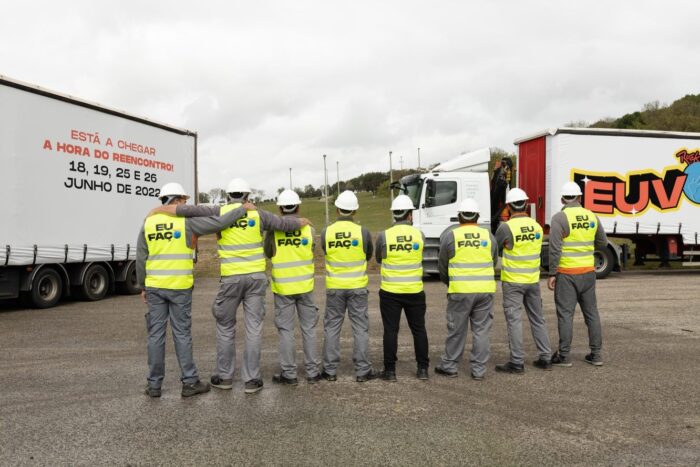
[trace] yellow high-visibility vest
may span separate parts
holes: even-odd
[[[170,216],[163,214],[156,214],[147,218],[144,224],[144,234],[148,249],[148,257],[146,263],[146,274],[145,283],[146,287],[177,290],[189,289],[193,287],[194,282],[193,273],[193,250],[187,246],[185,235],[185,218]]]
[[[563,210],[566,216],[570,232],[568,236],[563,238],[561,255],[559,267],[564,269],[581,268],[594,268],[595,237],[598,228],[596,216],[590,211],[582,207],[571,207]]]
[[[385,231],[386,249],[386,258],[382,259],[381,266],[381,283],[380,288],[385,291],[393,293],[407,294],[423,292],[423,282],[422,278],[423,272],[422,263],[424,244],[421,231],[409,225],[399,224],[393,226]]]
[[[502,260],[501,281],[506,282],[525,284],[537,283],[540,278],[541,249],[543,238],[543,228],[533,219],[526,216],[511,218],[506,224],[513,236],[513,244],[508,248],[504,248]]]
[[[311,226],[306,225],[302,229],[291,232],[274,231],[275,254],[271,259],[272,266],[271,287],[273,292],[280,295],[292,295],[310,292],[314,289],[314,266],[312,245],[313,241]]]
[[[342,220],[331,224],[326,230],[325,238],[326,256],[326,289],[348,289],[365,288],[369,282],[366,270],[367,264],[363,244],[362,228],[353,222]]]
[[[455,255],[448,261],[448,272],[449,280],[448,293],[494,293],[496,289],[496,283],[494,277],[493,257],[491,251],[491,243],[489,231],[476,225],[469,224],[455,228],[452,232],[454,237]]]
[[[265,259],[263,250],[260,217],[257,211],[248,211],[243,217],[238,219],[228,228],[221,232],[218,242],[218,254],[220,261],[221,276],[227,276],[252,273],[265,271]],[[241,206],[241,203],[232,203],[222,207],[220,213],[222,215]]]

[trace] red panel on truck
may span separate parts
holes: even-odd
[[[518,172],[518,186],[528,194],[530,203],[535,203],[536,207],[536,220],[542,225],[544,225],[545,217],[545,179],[546,147],[546,136],[519,143]]]

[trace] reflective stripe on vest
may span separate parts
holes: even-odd
[[[262,238],[259,213],[255,211],[248,211],[244,216],[238,219],[228,228],[221,232],[218,242],[218,255],[220,259],[220,268],[221,276],[227,276],[252,273],[265,271],[265,260],[262,243]],[[241,206],[240,202],[222,206],[220,213],[222,215]]]
[[[393,226],[385,231],[386,249],[386,256],[381,263],[381,289],[387,292],[403,294],[418,293],[423,290],[423,283],[422,278],[423,274],[422,261],[424,245],[421,231],[409,225],[399,224]]]
[[[146,274],[145,283],[146,287],[178,290],[189,289],[193,287],[194,280],[193,275],[193,250],[187,247],[185,235],[185,218],[170,216],[163,214],[158,214],[147,218],[144,224],[144,233],[149,255],[146,261]]]
[[[368,282],[366,257],[363,246],[362,227],[350,221],[338,221],[328,226],[325,235],[326,261],[326,289],[353,289],[366,287]]]
[[[597,219],[591,211],[581,207],[571,207],[563,210],[566,217],[570,232],[568,236],[562,239],[562,249],[559,267],[564,269],[571,268],[594,268],[594,245],[596,232],[598,227],[597,223]]]
[[[505,282],[528,284],[537,283],[540,278],[540,256],[543,237],[543,229],[535,220],[526,216],[512,218],[506,223],[513,237],[513,243],[509,249],[504,249],[502,259],[501,280]]]
[[[274,231],[275,254],[272,258],[271,287],[273,292],[280,295],[291,295],[305,293],[312,291],[314,287],[314,267],[312,246],[313,242],[311,227],[307,225],[300,230],[289,232]]]
[[[464,225],[454,229],[452,233],[454,238],[455,256],[448,261],[448,272],[449,280],[448,293],[494,293],[496,289],[496,283],[494,277],[493,257],[491,251],[491,243],[489,231],[476,225]]]

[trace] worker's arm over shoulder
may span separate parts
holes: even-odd
[[[371,234],[368,229],[362,226],[363,243],[364,251],[366,256],[366,260],[369,261],[372,257],[374,252],[374,248],[372,239]]]
[[[145,265],[149,255],[143,227],[142,227],[139,232],[137,240],[136,257],[135,265],[138,284],[141,290],[145,290],[145,284],[146,270]]]
[[[186,217],[195,217],[220,216],[220,206],[198,205],[192,205],[184,204],[176,207],[175,213],[179,216]]]
[[[191,234],[195,236],[200,236],[219,232],[229,227],[238,219],[242,217],[246,214],[245,208],[239,207],[228,212],[222,216],[216,217],[212,216],[206,217],[190,217],[186,219],[186,227]],[[190,235],[188,235],[188,240],[189,242]]]
[[[288,232],[300,229],[302,227],[302,223],[299,218],[292,216],[279,216],[264,210],[259,210],[258,212],[261,219],[261,226],[263,230],[270,231],[278,230],[279,231]]]
[[[596,221],[598,227],[596,231],[595,242],[595,249],[603,249],[607,247],[608,241],[607,235],[598,216],[596,216]]]

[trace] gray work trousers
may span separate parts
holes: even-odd
[[[290,295],[274,294],[275,314],[275,323],[277,327],[279,336],[279,357],[282,377],[291,378],[297,378],[295,335],[295,316],[298,314],[303,344],[306,377],[316,377],[319,373],[320,360],[317,355],[315,330],[318,320],[318,308],[313,301],[313,292]]]
[[[540,359],[548,361],[551,359],[551,349],[543,310],[540,283],[526,284],[507,282],[502,282],[504,314],[506,321],[510,351],[510,361],[521,366],[524,362],[523,339],[521,313],[523,305],[530,324],[532,334]]]
[[[368,291],[365,287],[361,289],[328,289],[326,293],[326,308],[324,318],[324,335],[323,358],[324,371],[329,374],[336,374],[340,359],[340,334],[346,309],[352,326],[353,340],[353,360],[355,368],[356,376],[362,376],[371,371],[372,367],[368,357],[369,343]]]
[[[470,359],[472,375],[483,376],[486,371],[486,367],[490,354],[490,333],[493,317],[493,302],[495,293],[474,293],[472,294],[448,294],[447,315],[447,327],[448,333],[445,344],[445,351],[441,359],[440,367],[449,372],[456,372],[464,351],[469,323],[471,326],[473,339]]]
[[[165,338],[168,319],[170,321],[175,350],[181,371],[181,380],[185,385],[194,383],[199,380],[197,368],[193,360],[191,326],[192,289],[180,290],[175,290],[156,288],[146,288],[146,297],[148,310],[145,316],[148,336],[147,340],[148,360],[149,371],[147,377],[148,385],[153,388],[160,388],[165,374]]]
[[[573,319],[577,303],[579,304],[588,330],[590,349],[594,359],[602,359],[602,336],[601,323],[598,311],[595,289],[596,281],[595,271],[583,274],[573,275],[557,273],[554,294],[558,322],[559,338],[559,353],[564,359],[568,358],[570,351],[573,334]]]
[[[245,343],[241,377],[244,382],[256,379],[261,379],[260,366],[260,361],[262,330],[265,313],[265,305],[264,300],[268,282],[264,273],[228,276],[221,282],[219,291],[212,307],[212,312],[216,320],[216,365],[215,374],[224,379],[233,379],[236,355],[235,346],[236,322],[236,315],[238,307],[242,302],[243,308],[245,331]]]

